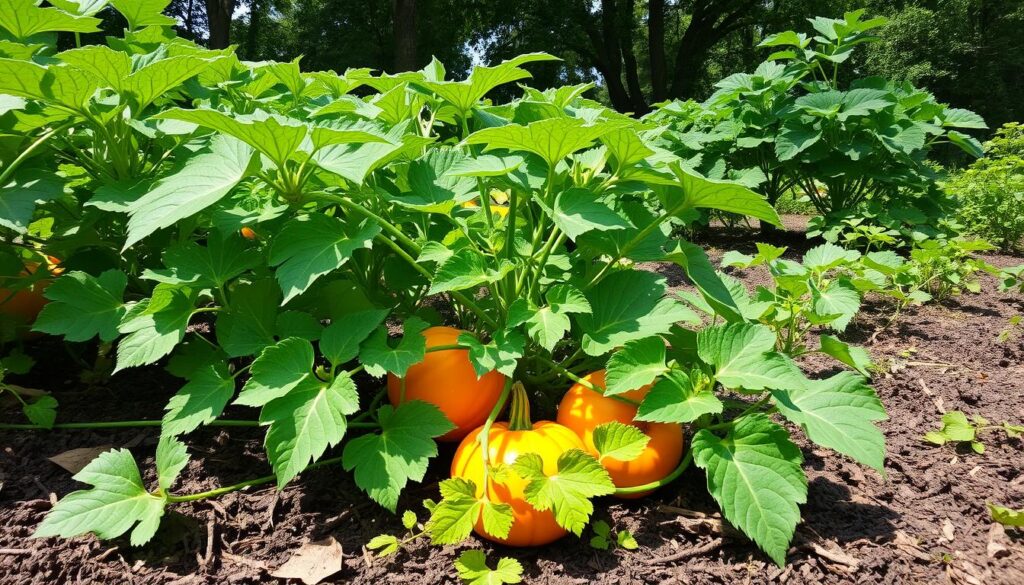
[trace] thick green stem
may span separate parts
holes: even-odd
[[[511,399],[511,403],[509,411],[509,430],[514,431],[523,431],[532,430],[533,426],[531,421],[529,400],[522,382],[515,382],[512,387]]]
[[[625,495],[641,493],[651,491],[659,488],[670,483],[682,475],[689,466],[693,459],[692,450],[689,450],[678,466],[668,475],[659,480],[638,486],[625,487],[616,489],[614,495]]]
[[[513,384],[512,378],[507,378],[503,387],[502,393],[492,409],[480,432],[477,439],[481,447],[481,453],[484,470],[484,492],[485,498],[488,491],[490,478],[489,467],[490,469],[489,435],[492,426],[504,408],[509,398]]]
[[[183,495],[167,494],[167,498],[169,502],[190,502],[215,497],[243,489],[249,487],[273,482],[277,479],[277,475],[268,475],[208,491],[192,494]],[[342,457],[338,457],[321,460],[306,467],[303,471],[307,471],[316,468],[341,463]]]
[[[662,223],[671,217],[677,215],[686,209],[689,205],[688,201],[684,201],[650,223],[633,238],[623,246],[613,259],[606,264],[584,288],[584,290],[588,290],[598,283],[604,277],[611,267],[628,254],[647,237],[660,227]]]
[[[66,123],[43,134],[17,156],[0,174],[0,188],[5,186],[17,168],[35,152],[39,148],[54,136],[74,125],[74,121]]]
[[[608,398],[628,404],[634,407],[639,407],[641,403],[619,395],[606,395],[603,390],[595,386],[588,381],[577,375],[545,356],[537,354],[536,357],[550,367],[558,371],[564,376],[581,385]]]
[[[429,280],[433,281],[433,275],[417,263],[413,257],[405,249],[418,256],[421,252],[420,247],[397,227],[381,216],[349,199],[328,194],[316,194],[317,198],[333,202],[348,210],[360,214],[377,222],[384,231],[394,236],[401,246],[385,237],[379,239],[394,250],[399,256]],[[497,327],[498,323],[470,298],[461,292],[454,291],[449,293],[491,327]]]

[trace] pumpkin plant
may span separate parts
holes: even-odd
[[[312,466],[348,472],[371,499],[393,512],[407,483],[423,481],[440,439],[464,439],[423,530],[436,543],[458,543],[474,531],[497,541],[533,545],[585,529],[598,495],[639,495],[669,484],[694,463],[706,472],[708,489],[730,520],[781,565],[807,495],[800,453],[779,418],[801,428],[811,440],[881,471],[885,444],[873,422],[886,416],[872,389],[853,371],[811,381],[777,346],[771,327],[749,321],[701,247],[669,236],[707,211],[738,214],[779,225],[771,204],[739,182],[707,178],[662,144],[665,127],[623,116],[581,96],[587,86],[534,90],[502,105],[485,100],[491,89],[530,77],[525,65],[554,58],[535,53],[472,70],[467,79],[452,82],[436,59],[421,71],[395,74],[303,72],[298,63],[246,63],[227,50],[212,52],[175,37],[159,2],[109,2],[129,23],[123,36],[58,53],[52,34],[94,31],[97,19],[76,1],[45,8],[30,0],[19,0],[0,11],[0,24],[13,38],[0,44],[1,123],[21,154],[1,159],[6,207],[0,207],[5,249],[44,251],[65,258],[66,272],[49,285],[35,329],[75,343],[116,344],[116,369],[161,365],[184,382],[166,404],[163,420],[108,423],[160,427],[156,487],[147,487],[129,450],[107,451],[74,477],[92,487],[67,495],[46,517],[35,536],[119,536],[128,532],[137,546],[152,538],[167,507],[273,481],[281,488]],[[188,461],[187,436],[202,426],[261,427],[272,475],[201,493],[177,494],[173,485]],[[550,415],[573,384],[572,397],[626,404],[628,412],[572,428],[551,421],[532,423],[529,404]],[[681,266],[715,317],[711,327],[669,292],[664,277],[638,267],[641,261]],[[223,419],[227,404],[259,410],[251,419]],[[102,428],[106,423],[54,423],[54,427]]]
[[[964,131],[988,127],[976,113],[939,103],[928,91],[876,77],[854,79],[848,63],[858,45],[879,40],[874,32],[886,22],[884,18],[863,19],[864,10],[856,10],[838,19],[818,17],[809,20],[815,34],[787,31],[768,35],[758,46],[775,51],[752,73],[735,73],[716,84],[716,92],[702,104],[665,103],[647,119],[669,122],[674,130],[663,143],[696,167],[717,176],[734,176],[765,192],[773,203],[787,190],[797,188],[815,207],[822,216],[813,220],[808,234],[836,242],[857,225],[867,223],[897,232],[901,245],[957,233],[958,227],[948,219],[956,205],[940,188],[941,173],[928,162],[936,146],[950,143],[975,158],[982,155],[981,143]]]

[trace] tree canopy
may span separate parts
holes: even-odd
[[[421,68],[436,55],[454,73],[465,73],[474,62],[496,62],[521,53],[545,51],[563,59],[534,67],[534,86],[594,82],[593,96],[624,112],[643,114],[665,99],[703,99],[711,94],[713,82],[735,72],[752,70],[767,54],[756,45],[773,30],[809,30],[806,19],[818,14],[838,15],[863,6],[869,14],[889,18],[882,39],[857,56],[857,76],[879,75],[928,88],[942,101],[979,111],[993,127],[1024,117],[1024,4],[1016,0],[702,0],[346,0],[173,0],[168,9],[186,36],[205,40],[212,48],[236,44],[245,58],[287,60],[300,56],[303,70],[341,70],[366,67],[391,73]]]

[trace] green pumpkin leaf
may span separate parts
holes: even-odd
[[[276,275],[284,295],[285,303],[303,292],[319,278],[343,266],[357,249],[370,249],[374,237],[380,233],[380,227],[375,223],[367,221],[358,226],[352,226],[337,218],[319,214],[296,217],[286,223],[274,240],[269,254],[269,264],[277,267]]]
[[[142,481],[138,468],[130,452],[126,448],[104,452],[74,476],[74,480],[94,486],[89,489],[76,491],[64,497],[47,515],[33,534],[34,538],[57,536],[68,538],[92,532],[102,539],[115,538],[131,530],[131,545],[140,547],[153,537],[158,527],[167,502],[166,497],[153,495],[147,492]]]
[[[168,436],[161,436],[156,452],[156,465],[160,490],[166,493],[172,486],[181,472],[187,465],[190,458],[185,444],[175,438]]]
[[[753,217],[765,222],[781,227],[781,220],[773,207],[764,197],[737,183],[709,179],[695,174],[678,163],[672,163],[670,167],[680,183],[685,207],[714,209]],[[670,210],[681,203],[673,197],[662,202]],[[671,194],[675,191],[667,190]]]
[[[337,368],[358,356],[360,346],[381,324],[388,315],[388,310],[367,310],[347,314],[336,320],[323,331],[320,342],[320,349],[324,356]]]
[[[346,444],[343,454],[343,466],[346,471],[355,471],[354,477],[357,485],[368,493],[370,497],[388,510],[395,511],[399,495],[409,481],[423,481],[430,458],[437,455],[437,446],[433,439],[455,428],[436,406],[420,401],[409,401],[401,404],[396,408],[386,405],[379,408],[378,417],[382,432],[363,435],[353,439]]]
[[[808,381],[791,359],[774,351],[776,337],[772,330],[763,325],[738,323],[707,328],[699,332],[697,338],[699,358],[716,368],[715,380],[727,388],[737,390],[758,391],[766,389],[787,390],[802,390]]]
[[[49,0],[50,4],[67,12],[81,16],[93,16],[109,4],[109,0]]]
[[[188,323],[194,308],[195,294],[192,290],[172,285],[159,284],[154,290],[152,297],[139,302],[128,310],[119,327],[119,332],[126,335],[118,343],[116,372],[129,367],[152,364],[172,351],[184,337]]]
[[[522,582],[523,568],[519,561],[506,557],[500,558],[496,567],[492,570],[487,564],[484,551],[474,549],[463,552],[455,562],[456,569],[460,578],[468,585],[491,585],[516,584]]]
[[[859,312],[861,301],[859,292],[853,284],[843,278],[830,283],[823,290],[810,281],[813,306],[814,313],[824,318],[831,318],[830,326],[837,331],[844,331],[855,315]]]
[[[470,111],[488,92],[500,85],[531,77],[530,73],[519,66],[531,62],[560,60],[556,57],[545,53],[530,53],[521,55],[493,66],[478,65],[473,67],[468,79],[459,82],[445,81],[441,79],[417,81],[413,84],[436,94],[442,99],[462,112]]]
[[[318,341],[320,338],[324,329],[320,323],[314,316],[307,312],[292,310],[288,310],[277,315],[276,324],[276,337],[281,338],[296,337],[304,339],[308,341]]]
[[[302,386],[316,385],[318,382],[312,372],[314,354],[312,346],[308,341],[297,338],[288,338],[266,348],[254,361],[250,369],[250,378],[246,382],[235,404],[249,406],[262,406],[293,391]]]
[[[56,420],[58,401],[53,397],[48,395],[44,395],[29,403],[24,404],[22,408],[24,414],[29,421],[34,424],[48,429],[52,428]]]
[[[82,342],[97,336],[104,342],[112,341],[119,335],[118,328],[127,310],[122,299],[127,283],[127,276],[120,271],[109,270],[96,277],[80,271],[71,272],[55,280],[45,291],[45,297],[51,301],[45,306],[34,324],[33,330],[54,335],[64,335],[67,341]]]
[[[503,261],[497,270],[490,268],[487,259],[483,254],[472,248],[466,247],[457,251],[438,263],[437,269],[428,294],[437,294],[442,292],[457,291],[476,287],[499,280],[512,271],[513,265],[507,261]]]
[[[592,231],[602,231],[624,229],[631,227],[630,223],[605,203],[598,199],[591,191],[581,188],[571,188],[559,194],[555,202],[552,220],[574,242],[580,235]]]
[[[114,50],[104,45],[89,45],[84,47],[73,49],[59,53],[56,57],[71,66],[91,75],[105,87],[111,88],[117,91],[121,91],[132,72],[132,59],[128,53]]]
[[[209,233],[205,247],[191,241],[185,241],[168,249],[163,255],[163,262],[167,269],[146,270],[142,277],[170,284],[188,284],[203,288],[221,288],[229,281],[258,265],[261,259],[259,255],[251,253],[242,237],[235,233],[216,232]]]
[[[465,157],[459,150],[447,148],[432,149],[424,156],[410,163],[408,174],[410,193],[392,198],[399,204],[417,210],[448,215],[456,205],[466,202],[476,197],[477,182],[469,177],[462,177],[447,173],[450,169]]]
[[[528,152],[539,155],[551,168],[569,155],[592,145],[597,139],[611,131],[622,127],[623,122],[601,121],[591,125],[582,119],[563,117],[540,120],[526,125],[510,124],[476,131],[464,140],[464,144],[470,145],[481,144],[486,145],[485,151],[503,149],[515,152]]]
[[[195,369],[188,377],[188,381],[168,402],[161,426],[161,437],[172,437],[188,433],[203,425],[210,423],[218,417],[235,393],[235,383],[224,362],[219,362]]]
[[[773,392],[774,402],[783,416],[802,427],[809,438],[816,443],[844,454],[883,473],[885,450],[884,436],[872,422],[888,419],[885,410],[873,389],[867,385],[861,376],[852,372],[842,372],[828,379],[808,381],[804,389],[786,392],[778,391]]]
[[[16,40],[25,41],[34,35],[47,32],[70,32],[87,33],[100,31],[100,19],[89,16],[83,16],[69,13],[54,7],[41,8],[37,6],[37,0],[5,0],[0,6],[0,27],[7,30]]]
[[[987,129],[988,127],[981,116],[969,110],[957,108],[946,108],[942,116],[942,125],[945,127],[950,127],[972,129]]]
[[[617,421],[599,424],[593,431],[593,442],[601,460],[607,457],[621,461],[633,461],[644,452],[651,438],[635,426],[621,423]]]
[[[544,473],[544,463],[540,456],[534,453],[521,454],[512,465],[514,472],[528,483],[525,489],[525,497],[528,503],[540,511],[552,510],[559,525],[578,536],[582,533],[594,509],[591,498],[613,493],[616,489],[610,477],[597,459],[579,449],[573,449],[559,455],[556,474],[549,476]]]
[[[722,316],[727,322],[744,322],[745,318],[729,288],[712,265],[705,251],[700,247],[689,242],[679,241],[674,251],[666,254],[665,259],[675,263],[683,268],[704,299],[713,309],[716,314]]]
[[[736,419],[724,440],[707,429],[696,432],[691,444],[695,464],[706,472],[708,490],[719,505],[726,519],[750,537],[780,567],[785,564],[786,553],[800,517],[799,505],[806,502],[807,481],[801,467],[802,455],[798,447],[791,442],[786,431],[763,414],[755,414]]]
[[[155,61],[137,70],[126,77],[120,86],[114,86],[131,95],[135,100],[135,108],[140,112],[144,110],[158,98],[193,77],[202,73],[210,67],[211,61],[195,55],[181,55]]]
[[[245,178],[249,175],[256,160],[252,149],[237,140],[223,136],[216,136],[210,143],[207,151],[193,156],[176,172],[158,181],[146,194],[129,206],[130,217],[126,241],[123,250],[128,248],[159,229],[168,227],[211,206],[226,195]]]
[[[710,389],[695,388],[690,376],[686,373],[678,370],[670,370],[652,388],[642,402],[635,418],[639,421],[670,423],[690,423],[707,414],[720,414],[725,406]]]
[[[403,323],[403,337],[395,348],[388,344],[388,331],[386,327],[380,327],[362,344],[359,357],[367,372],[374,376],[382,376],[389,372],[399,377],[404,377],[409,368],[413,365],[423,361],[426,351],[426,339],[421,332],[428,327],[427,323],[416,317],[410,317]]]
[[[277,478],[277,486],[281,489],[312,462],[318,460],[328,448],[339,444],[347,429],[347,417],[359,409],[359,398],[354,381],[343,371],[328,384],[311,377],[289,390],[287,394],[267,402],[261,410],[260,423],[270,425],[265,438],[266,450]]]
[[[666,356],[665,342],[659,337],[649,337],[628,342],[619,350],[612,354],[606,366],[606,384],[605,395],[616,395],[638,389],[652,382],[667,371],[665,360]]]
[[[847,250],[841,247],[831,243],[825,243],[809,250],[803,257],[802,262],[806,268],[818,272],[824,272],[860,259],[860,253],[855,250]],[[765,258],[769,261],[776,259],[769,256]]]
[[[872,362],[869,354],[864,348],[856,346],[852,346],[831,335],[821,335],[819,339],[820,343],[820,351],[855,369],[859,373],[866,377],[870,377],[869,369],[871,368]]]
[[[278,116],[257,117],[253,116],[230,116],[217,110],[203,109],[188,110],[180,109],[168,109],[154,115],[150,119],[170,119],[184,121],[217,131],[242,141],[265,155],[279,168],[283,168],[287,160],[298,151],[306,138],[308,127],[292,120]]]
[[[681,321],[695,322],[699,319],[694,313],[675,301],[664,297],[666,291],[664,277],[645,271],[624,270],[613,273],[586,295],[593,313],[578,315],[577,321],[583,333],[582,348],[588,355],[599,356],[629,341],[666,333],[674,323]]]
[[[518,361],[523,355],[526,340],[521,332],[513,330],[500,330],[494,334],[493,339],[487,344],[481,343],[477,337],[470,333],[461,333],[458,338],[458,344],[469,348],[468,356],[478,378],[496,370],[509,378],[514,375]]]
[[[239,357],[258,354],[266,347],[275,343],[276,321],[281,300],[280,289],[272,279],[266,278],[249,283],[238,284],[230,292],[230,302],[228,308],[218,313],[215,330],[218,343],[230,357]]]
[[[26,233],[34,215],[37,206],[51,200],[59,198],[64,194],[65,181],[50,170],[28,168],[14,174],[10,182],[2,186],[3,195],[0,199],[0,226],[22,234]]]
[[[149,26],[173,26],[178,22],[173,18],[162,14],[171,0],[109,0],[110,5],[123,15],[128,22],[130,31],[136,31]]]

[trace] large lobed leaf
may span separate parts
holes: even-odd
[[[791,442],[785,429],[774,423],[765,415],[758,413],[737,419],[724,439],[705,429],[695,434],[691,446],[695,464],[706,472],[708,490],[718,503],[726,519],[745,533],[780,566],[784,565],[786,553],[800,517],[799,504],[806,503],[807,481],[801,467],[802,455],[798,447]]]

